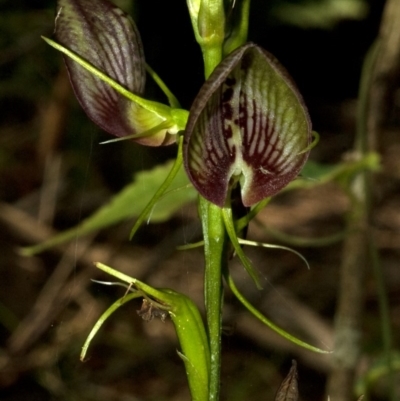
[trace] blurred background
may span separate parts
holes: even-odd
[[[92,265],[98,260],[152,285],[172,288],[191,296],[202,309],[203,260],[201,247],[188,251],[175,251],[177,245],[198,241],[201,235],[195,202],[190,202],[162,223],[144,225],[131,243],[127,238],[135,220],[128,220],[30,257],[21,256],[21,247],[37,244],[66,229],[75,226],[107,202],[136,175],[175,157],[176,147],[151,149],[127,141],[106,145],[98,143],[110,138],[88,119],[74,98],[60,54],[45,44],[40,35],[52,36],[56,2],[49,0],[0,0],[0,399],[4,401],[33,400],[125,400],[190,400],[183,365],[176,352],[178,345],[171,321],[142,321],[136,312],[141,304],[133,302],[118,310],[95,337],[84,363],[78,361],[81,348],[96,319],[113,302],[124,295],[125,289],[92,283],[91,279],[110,280]],[[359,393],[368,391],[370,400],[400,400],[399,380],[389,379],[387,356],[392,355],[392,370],[399,372],[400,312],[400,164],[398,69],[393,69],[385,95],[375,97],[383,108],[374,147],[381,155],[381,168],[373,180],[371,208],[362,232],[374,241],[379,257],[379,274],[370,266],[369,246],[349,244],[349,216],[355,208],[340,182],[334,180],[309,188],[279,194],[249,228],[249,239],[291,246],[308,258],[310,270],[293,254],[281,250],[245,248],[263,278],[264,291],[257,291],[236,260],[231,263],[244,294],[277,324],[306,341],[324,349],[333,349],[342,293],[354,292],[339,285],[344,262],[351,256],[364,255],[362,279],[353,278],[362,297],[356,319],[360,335],[354,364],[350,366],[351,398],[336,398],[331,401],[356,400]],[[320,143],[311,153],[312,161],[337,167],[354,157],[359,84],[364,57],[376,38],[390,28],[390,19],[381,24],[385,2],[376,0],[252,0],[249,38],[274,54],[291,73],[308,105],[314,129],[321,135]],[[252,318],[227,290],[224,316],[222,400],[272,400],[293,359],[298,361],[301,400],[324,401],[332,390],[333,371],[340,369],[332,356],[315,354],[288,343]],[[184,1],[120,0],[119,6],[133,15],[141,34],[147,60],[178,98],[184,108],[189,108],[203,81],[201,53],[195,41]],[[159,101],[166,101],[149,78],[146,96]],[[321,245],[321,238],[331,239]]]

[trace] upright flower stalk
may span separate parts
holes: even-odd
[[[229,252],[229,240],[225,218],[233,213],[224,213],[223,208],[230,209],[232,202],[232,190],[239,184],[241,188],[241,201],[244,206],[251,206],[276,193],[296,177],[307,159],[311,140],[311,123],[302,99],[283,67],[268,53],[256,45],[230,41],[239,47],[222,60],[224,41],[219,42],[220,52],[208,49],[203,40],[198,40],[204,55],[206,80],[191,108],[185,133],[184,160],[186,171],[191,181],[200,194],[199,207],[203,227],[205,262],[205,297],[211,356],[210,400],[217,400],[219,392],[221,329],[221,320],[223,299],[222,274],[226,271]],[[199,7],[196,21],[198,26],[216,26],[211,14],[202,13]],[[211,1],[210,10],[219,6],[222,14],[223,1]],[[221,17],[218,26],[225,32],[225,17]],[[256,279],[254,271],[245,264],[250,274]],[[220,54],[222,58],[216,59],[215,54]]]
[[[196,39],[201,49],[203,57],[205,73],[205,77],[207,78],[218,64],[219,64],[223,56],[223,45],[225,37],[225,21],[224,2],[220,0],[187,0],[187,2],[189,13],[192,23],[193,30]]]

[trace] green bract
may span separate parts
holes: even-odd
[[[221,207],[225,205],[231,189],[239,183],[241,187],[242,202],[246,206],[251,206],[265,198],[274,195],[298,175],[308,157],[311,139],[311,124],[308,113],[301,96],[286,71],[272,55],[253,43],[247,43],[233,52],[219,64],[201,89],[191,108],[185,134],[184,159],[186,171],[191,181],[201,195],[209,201]]]
[[[108,311],[104,313],[90,334],[82,350],[81,359],[85,356],[88,347],[93,337],[107,317],[126,301],[141,296],[146,297],[151,304],[155,301],[158,305],[162,307],[166,315],[168,313],[174,325],[178,337],[182,352],[177,351],[184,363],[193,401],[210,401],[208,396],[211,356],[206,333],[199,310],[193,302],[186,296],[170,289],[156,289],[134,278],[130,277],[107,266],[101,263],[94,264],[100,269],[114,276],[132,286],[139,291],[120,300],[110,307]],[[151,314],[151,310],[148,310],[148,317],[144,319],[150,320],[155,316]]]

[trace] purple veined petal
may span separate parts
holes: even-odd
[[[298,385],[297,363],[293,359],[291,368],[288,374],[281,384],[276,394],[275,401],[298,401],[299,398]]]
[[[58,0],[55,35],[60,44],[68,48],[116,81],[134,94],[142,95],[145,85],[145,64],[143,50],[140,36],[132,19],[125,13],[107,0]],[[148,115],[147,110],[133,103],[112,88],[106,83],[89,72],[68,57],[64,56],[73,89],[81,105],[89,117],[100,127],[111,134],[120,137],[141,133],[149,129],[149,125],[143,124],[149,121],[155,126],[162,122],[162,118],[155,115]],[[140,143],[153,146],[166,144],[165,132],[149,138],[145,137],[135,140]],[[176,139],[168,137],[168,144]],[[138,122],[135,115],[139,115]]]
[[[223,207],[233,181],[240,181],[242,200],[245,206],[250,206],[279,191],[297,176],[308,157],[309,151],[305,152],[311,140],[311,124],[308,113],[301,96],[286,71],[273,56],[255,44],[249,43],[234,51],[220,63],[202,87],[191,108],[186,129],[184,154],[186,170],[190,179],[200,194],[211,202]]]

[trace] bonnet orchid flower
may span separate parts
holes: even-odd
[[[145,303],[139,314],[148,321],[158,314],[163,320],[169,315],[175,327],[181,347],[179,354],[184,363],[193,401],[218,401],[220,385],[222,314],[224,301],[223,278],[239,301],[261,322],[286,338],[310,350],[324,352],[295,338],[269,321],[238,290],[229,272],[229,261],[233,249],[254,282],[261,288],[257,272],[243,251],[242,245],[270,246],[239,239],[259,208],[298,175],[307,159],[311,146],[311,122],[302,98],[286,71],[269,53],[253,43],[245,44],[250,0],[243,0],[237,8],[235,0],[186,0],[196,39],[202,50],[206,80],[189,112],[180,108],[179,103],[153,71],[145,63],[141,40],[133,20],[108,0],[58,0],[54,34],[57,42],[45,39],[51,45],[63,53],[70,80],[77,98],[89,117],[103,129],[120,139],[131,139],[143,145],[158,146],[178,142],[177,156],[169,173],[139,216],[131,233],[131,238],[140,226],[151,214],[156,203],[164,194],[184,164],[189,179],[200,195],[199,208],[203,231],[204,261],[204,292],[207,327],[195,304],[187,296],[168,289],[156,289],[100,263],[95,264],[98,268],[128,284],[128,292],[100,317],[83,348],[82,359],[93,336],[112,312],[131,299],[143,297]],[[125,210],[138,205],[127,201],[135,184],[116,198],[96,215],[89,224],[118,219],[128,216]],[[277,394],[276,401],[298,400],[297,373],[295,363]],[[169,106],[143,98],[147,71],[168,97]],[[114,214],[117,206],[126,209]],[[145,183],[152,189],[153,180]],[[259,203],[250,212],[249,207]],[[185,135],[175,135],[184,130]]]
[[[311,122],[302,98],[286,71],[272,55],[253,43],[248,43],[235,50],[218,65],[202,87],[191,108],[185,134],[184,157],[186,171],[192,183],[204,198],[220,207],[224,207],[232,189],[239,183],[241,187],[241,195],[244,206],[252,206],[260,201],[277,193],[297,176],[307,159],[311,146]]]
[[[100,127],[114,136],[131,138],[141,144],[151,146],[168,145],[176,141],[175,134],[184,128],[187,112],[141,98],[145,89],[146,68],[141,39],[134,22],[128,15],[107,0],[58,0],[55,34],[58,44],[47,39],[50,44],[63,52],[71,83],[77,98],[88,116]]]

